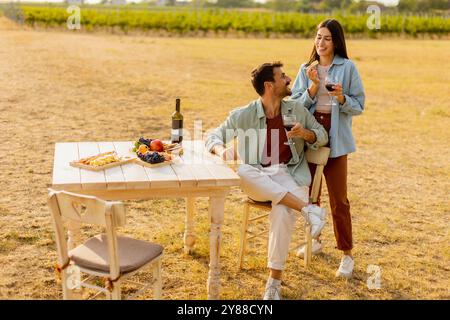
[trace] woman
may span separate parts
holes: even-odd
[[[347,198],[347,155],[356,150],[351,128],[353,116],[361,114],[364,109],[365,94],[359,74],[353,62],[348,58],[344,34],[343,30],[339,22],[333,19],[328,19],[319,24],[312,53],[308,63],[302,65],[294,83],[292,91],[292,98],[300,101],[326,129],[329,135],[330,158],[324,169],[324,174],[327,185],[334,226],[334,232],[337,244],[337,249],[343,251],[343,256],[336,275],[348,278],[352,276],[354,261],[352,254],[353,243],[352,238],[352,228],[349,202]],[[320,252],[323,245],[318,237],[313,243],[313,254]],[[297,252],[299,256],[304,256],[304,247]],[[310,165],[311,174],[314,175],[315,167]],[[328,88],[334,91],[328,91],[325,84],[334,84]]]

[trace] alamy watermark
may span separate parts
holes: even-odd
[[[80,30],[81,28],[81,10],[79,6],[75,5],[70,5],[66,10],[70,15],[67,20],[67,28],[70,30]]]
[[[67,273],[66,286],[69,290],[78,289],[81,287],[81,275],[80,268],[74,265],[70,265],[67,269]]]
[[[377,265],[371,265],[373,264],[367,266],[367,273],[370,274],[366,282],[367,288],[370,290],[377,290],[381,289],[381,267]]]
[[[370,14],[366,22],[366,24],[369,30],[377,30],[381,29],[381,8],[377,5],[371,5],[367,8],[366,12]]]
[[[80,6],[83,4],[82,0],[68,0],[69,5],[66,10],[69,15],[70,13],[70,15],[67,19],[66,24],[68,29],[71,30],[80,30],[81,28],[81,10]],[[112,0],[112,4],[113,6],[117,6],[117,10],[120,10],[120,6],[123,6],[127,4],[126,0]]]

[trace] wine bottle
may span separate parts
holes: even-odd
[[[171,142],[173,143],[181,143],[183,138],[183,116],[180,111],[180,100],[178,97],[176,100],[176,109],[174,113],[172,115],[172,121]]]

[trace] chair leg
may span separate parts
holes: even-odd
[[[115,281],[113,289],[111,293],[111,299],[114,300],[121,300],[121,280]]]
[[[72,290],[68,288],[67,284],[68,276],[67,270],[66,269],[61,271],[61,279],[63,295],[63,299],[66,300],[72,300],[74,299]]]
[[[311,262],[312,256],[312,244],[311,229],[311,225],[307,224],[305,228],[305,247],[304,262],[305,268],[308,268]]]
[[[240,239],[239,258],[239,269],[242,269],[243,265],[247,239],[247,232],[249,215],[250,207],[248,203],[245,203],[243,212],[242,216],[241,229]]]
[[[161,267],[162,263],[161,262],[161,258],[159,258],[157,262],[155,262],[153,269],[153,273],[154,283],[153,287],[154,291],[154,300],[161,300],[162,290],[162,276]]]

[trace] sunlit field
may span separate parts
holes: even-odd
[[[62,292],[53,269],[57,256],[49,210],[46,203],[47,188],[51,183],[54,146],[55,142],[135,140],[141,136],[168,139],[176,97],[181,97],[181,108],[187,129],[192,129],[194,120],[202,120],[205,131],[218,125],[231,110],[257,98],[249,79],[252,68],[261,63],[274,60],[284,61],[286,73],[294,79],[300,64],[306,60],[312,47],[312,39],[262,39],[166,38],[20,29],[0,17],[0,164],[0,299],[62,299]],[[324,252],[313,259],[310,269],[305,270],[302,260],[290,253],[284,275],[282,292],[284,299],[450,299],[450,238],[448,233],[450,222],[450,151],[450,72],[450,40],[400,40],[348,40],[349,53],[360,71],[367,95],[365,113],[354,118],[353,125],[358,151],[349,156],[349,197],[353,219],[355,267],[354,278],[350,280],[335,279],[334,275],[340,261],[340,253],[335,248],[331,216],[323,232]],[[206,199],[198,199],[195,229],[198,237],[194,254],[187,255],[183,253],[184,199],[127,202],[127,226],[119,232],[141,239],[157,242],[165,247],[163,265],[163,299],[207,299],[206,284],[209,259],[209,238],[208,203]],[[243,193],[236,187],[226,200],[221,255],[221,299],[261,299],[267,275],[265,245],[251,247],[243,271],[237,269],[237,254]],[[370,290],[367,285],[370,264],[381,267],[381,288]],[[325,189],[324,206],[329,207]],[[94,231],[84,228],[83,233],[90,234]],[[300,227],[296,236],[304,236]]]

